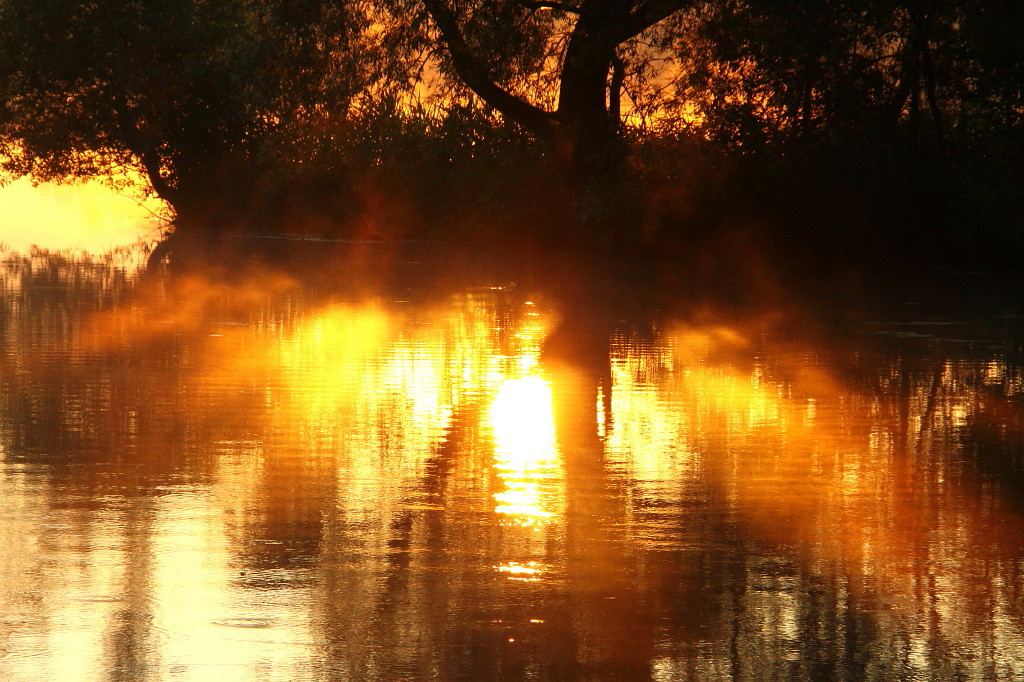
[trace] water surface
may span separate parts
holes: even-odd
[[[7,252],[0,266],[0,676],[20,680],[419,680],[424,679],[891,680],[1017,679],[1024,674],[1021,488],[1024,435],[1024,332],[1012,307],[937,316],[920,306],[835,327],[782,318],[729,318],[676,314],[584,332],[564,299],[513,282],[488,280],[428,292],[333,288],[262,270],[254,277],[136,268],[138,261],[37,251],[30,255]],[[551,335],[576,337],[577,356],[544,352]]]

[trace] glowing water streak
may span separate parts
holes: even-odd
[[[494,511],[507,515],[522,525],[534,525],[543,523],[555,516],[545,501],[544,482],[554,476],[558,466],[551,389],[550,385],[538,375],[506,380],[501,386],[491,406],[489,416],[495,439],[494,466],[504,484],[504,490],[494,495],[497,504]]]

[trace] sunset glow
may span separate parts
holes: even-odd
[[[490,407],[489,416],[495,439],[495,468],[505,490],[495,494],[496,511],[526,525],[541,523],[554,516],[543,489],[544,482],[557,474],[558,466],[550,385],[538,375],[505,380]]]
[[[22,178],[0,189],[0,244],[15,252],[26,253],[34,246],[42,249],[79,251],[101,256],[117,248],[133,246],[140,242],[155,242],[167,227],[167,222],[156,216],[167,213],[162,201],[148,201],[141,205],[128,196],[122,195],[99,183],[33,186],[28,178]]]

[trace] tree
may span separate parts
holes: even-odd
[[[4,172],[49,180],[107,175],[117,168],[139,168],[157,194],[171,203],[180,217],[199,216],[228,189],[245,184],[274,165],[290,141],[314,128],[312,121],[344,114],[349,103],[376,79],[368,36],[369,20],[361,3],[319,0],[69,0],[39,3],[35,0],[0,0],[0,145]]]
[[[623,90],[628,77],[647,74],[642,67],[640,41],[658,25],[690,4],[687,0],[580,0],[552,1],[512,0],[451,3],[447,0],[421,0],[437,34],[429,36],[445,46],[440,68],[457,76],[482,101],[547,144],[559,168],[564,183],[577,208],[575,226],[596,225],[598,236],[608,241],[624,238],[622,208],[625,149],[621,133],[623,124]]]
[[[887,145],[896,142],[914,150],[923,142],[940,148],[958,137],[965,142],[979,129],[1018,125],[1021,115],[1021,19],[1012,7],[972,0],[718,0],[706,3],[693,32],[676,34],[671,50],[686,64],[677,81],[679,97],[693,103],[708,136],[747,149],[801,137],[832,138]]]

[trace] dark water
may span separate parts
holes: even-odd
[[[116,259],[85,261],[40,254],[4,258],[0,296],[0,677],[18,680],[476,680],[499,679],[762,680],[1009,680],[1024,677],[1024,486],[1024,323],[1009,307],[935,316],[921,306],[816,331],[791,319],[663,316],[655,324],[617,323],[584,362],[542,355],[545,338],[576,320],[564,302],[507,282],[482,282],[420,297],[328,289],[265,273],[253,278],[122,270]]]

